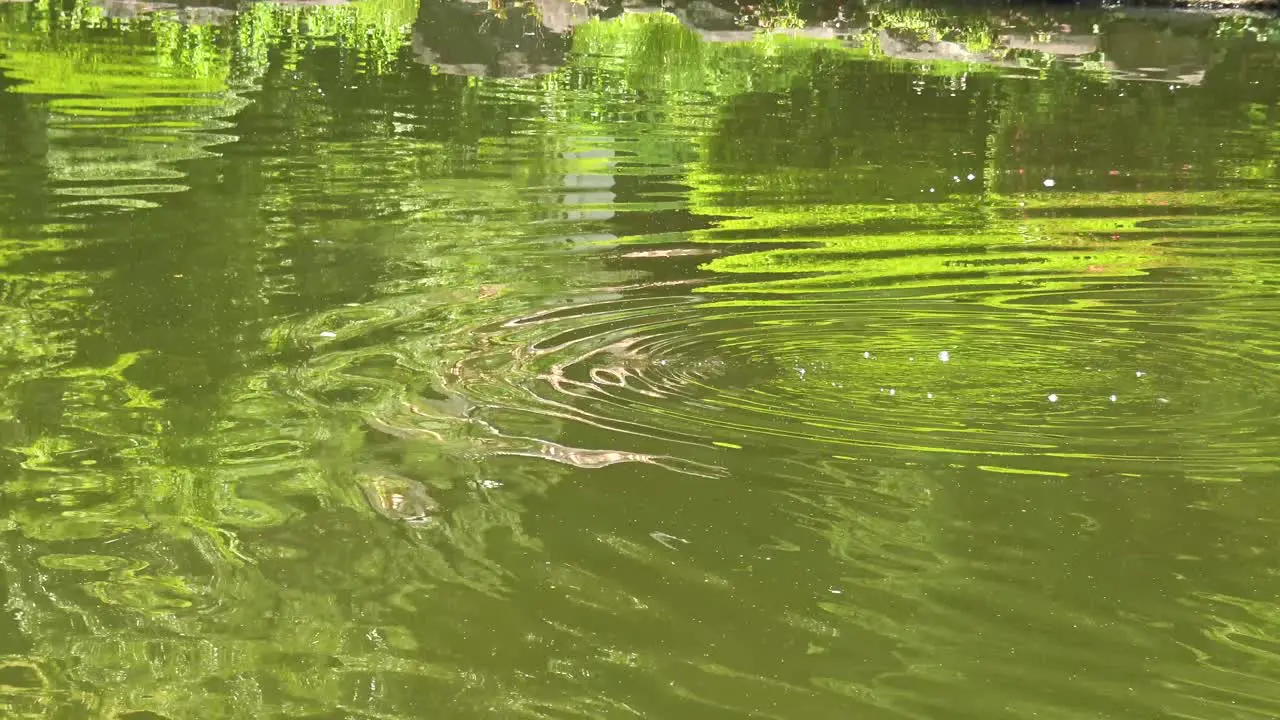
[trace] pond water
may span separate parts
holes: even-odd
[[[1280,22],[1264,17],[1058,7],[965,14],[939,7],[869,12],[831,6],[502,4],[438,0],[212,7],[41,0],[0,6],[0,714],[7,718],[982,718],[1276,718],[1280,709]]]

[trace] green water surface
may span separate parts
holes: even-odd
[[[1264,17],[1067,8],[959,10],[682,3],[667,8],[440,0],[190,7],[108,0],[37,0],[0,5],[0,717],[45,719],[796,718],[1263,720],[1280,714],[1280,22]]]

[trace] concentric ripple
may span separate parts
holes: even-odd
[[[1263,439],[1270,430],[1271,408],[1280,396],[1275,348],[1258,346],[1255,338],[1276,332],[1276,319],[1253,309],[1252,252],[1240,252],[1228,273],[1201,262],[1195,271],[1181,269],[1198,259],[1206,240],[1165,229],[1157,239],[1130,224],[1091,249],[1064,242],[1062,232],[1030,245],[976,247],[963,236],[950,236],[943,252],[908,235],[872,237],[859,245],[900,246],[901,265],[918,257],[941,268],[937,274],[919,272],[910,284],[883,289],[874,281],[877,264],[843,256],[838,270],[805,260],[799,273],[766,272],[756,284],[639,286],[629,293],[538,312],[476,329],[484,347],[458,359],[446,381],[495,418],[512,412],[571,419],[628,438],[637,450],[679,447],[860,447],[981,457],[976,464],[998,471],[1061,474],[1082,470],[1137,474],[1161,467],[1219,479],[1275,469],[1277,455]],[[1270,247],[1258,234],[1219,229],[1216,241],[1242,247]],[[827,258],[852,240],[839,239],[802,252]],[[859,272],[864,284],[835,290],[839,273]],[[709,268],[731,267],[746,255],[715,257]],[[1143,269],[1142,259],[1158,252],[1161,268]],[[677,250],[628,257],[673,257]],[[1184,218],[1182,228],[1201,227]]]

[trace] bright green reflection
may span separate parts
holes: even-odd
[[[777,3],[744,13],[699,2],[652,14],[562,1],[478,4],[442,1],[159,8],[43,1],[0,6],[0,432],[4,447],[0,708],[6,717],[208,718],[461,717],[1273,717],[1277,712],[1276,589],[1269,557],[1280,349],[1275,270],[1280,101],[1273,24],[1262,18],[1067,11],[1032,18],[895,7],[826,18],[820,6]]]

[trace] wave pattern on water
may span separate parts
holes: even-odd
[[[892,233],[788,240],[801,247],[718,254],[705,267],[760,279],[753,282],[715,282],[726,274],[709,275],[688,290],[657,284],[611,299],[581,302],[473,330],[485,343],[455,362],[441,380],[477,403],[566,418],[637,438],[636,447],[725,446],[814,441],[844,446],[947,453],[975,457],[979,466],[1015,473],[1094,468],[1113,474],[1138,474],[1177,467],[1194,476],[1232,478],[1275,470],[1277,457],[1260,439],[1270,431],[1269,411],[1280,391],[1273,381],[1274,353],[1251,340],[1275,330],[1274,318],[1255,304],[1265,294],[1273,208],[1205,207],[1203,198],[1168,196],[1160,207],[1176,224],[1129,218],[1123,208],[1106,217],[1107,203],[1129,198],[1102,195],[1093,209],[1070,205],[1062,216],[1042,197],[1037,211],[993,209],[988,227],[939,236]],[[747,242],[731,221],[673,250],[734,235],[733,243]],[[1237,216],[1208,237],[1183,229],[1225,214]],[[1203,256],[1207,246],[1230,251],[1230,261],[1217,264]],[[786,227],[754,228],[758,245]],[[874,226],[880,219],[857,207],[858,222]]]
[[[1280,213],[1265,181],[1213,176],[1192,188],[1147,193],[1088,158],[1060,162],[1052,191],[971,130],[984,107],[1085,96],[1114,107],[1070,85],[905,71],[774,38],[720,48],[664,21],[652,23],[592,24],[565,69],[536,80],[467,80],[414,68],[349,86],[330,77],[320,49],[274,59],[219,159],[189,162],[190,203],[166,193],[171,158],[119,161],[187,110],[139,110],[137,127],[105,128],[91,98],[64,92],[49,156],[101,158],[100,178],[53,178],[50,218],[63,218],[68,190],[146,199],[155,206],[125,219],[91,212],[36,239],[5,240],[3,385],[5,618],[15,642],[0,659],[0,685],[25,692],[31,713],[253,717],[414,717],[443,708],[462,717],[766,716],[979,717],[1264,716],[1275,707],[1269,479],[1276,473],[1274,261]],[[1196,183],[1139,167],[1141,182]],[[1029,123],[1005,118],[993,133],[1021,134]],[[879,110],[863,91],[901,104]]]
[[[190,189],[178,162],[209,156],[209,147],[235,140],[223,132],[229,125],[228,120],[245,102],[227,87],[226,78],[178,66],[140,32],[125,37],[129,44],[105,43],[92,37],[89,28],[76,28],[62,44],[56,45],[22,32],[0,32],[0,40],[5,46],[4,71],[16,81],[19,93],[42,98],[47,113],[42,131],[47,150],[42,160],[52,191],[70,216],[82,216],[93,208],[136,209],[157,207],[158,196]],[[40,9],[9,9],[10,13],[29,12],[32,24],[41,22]]]

